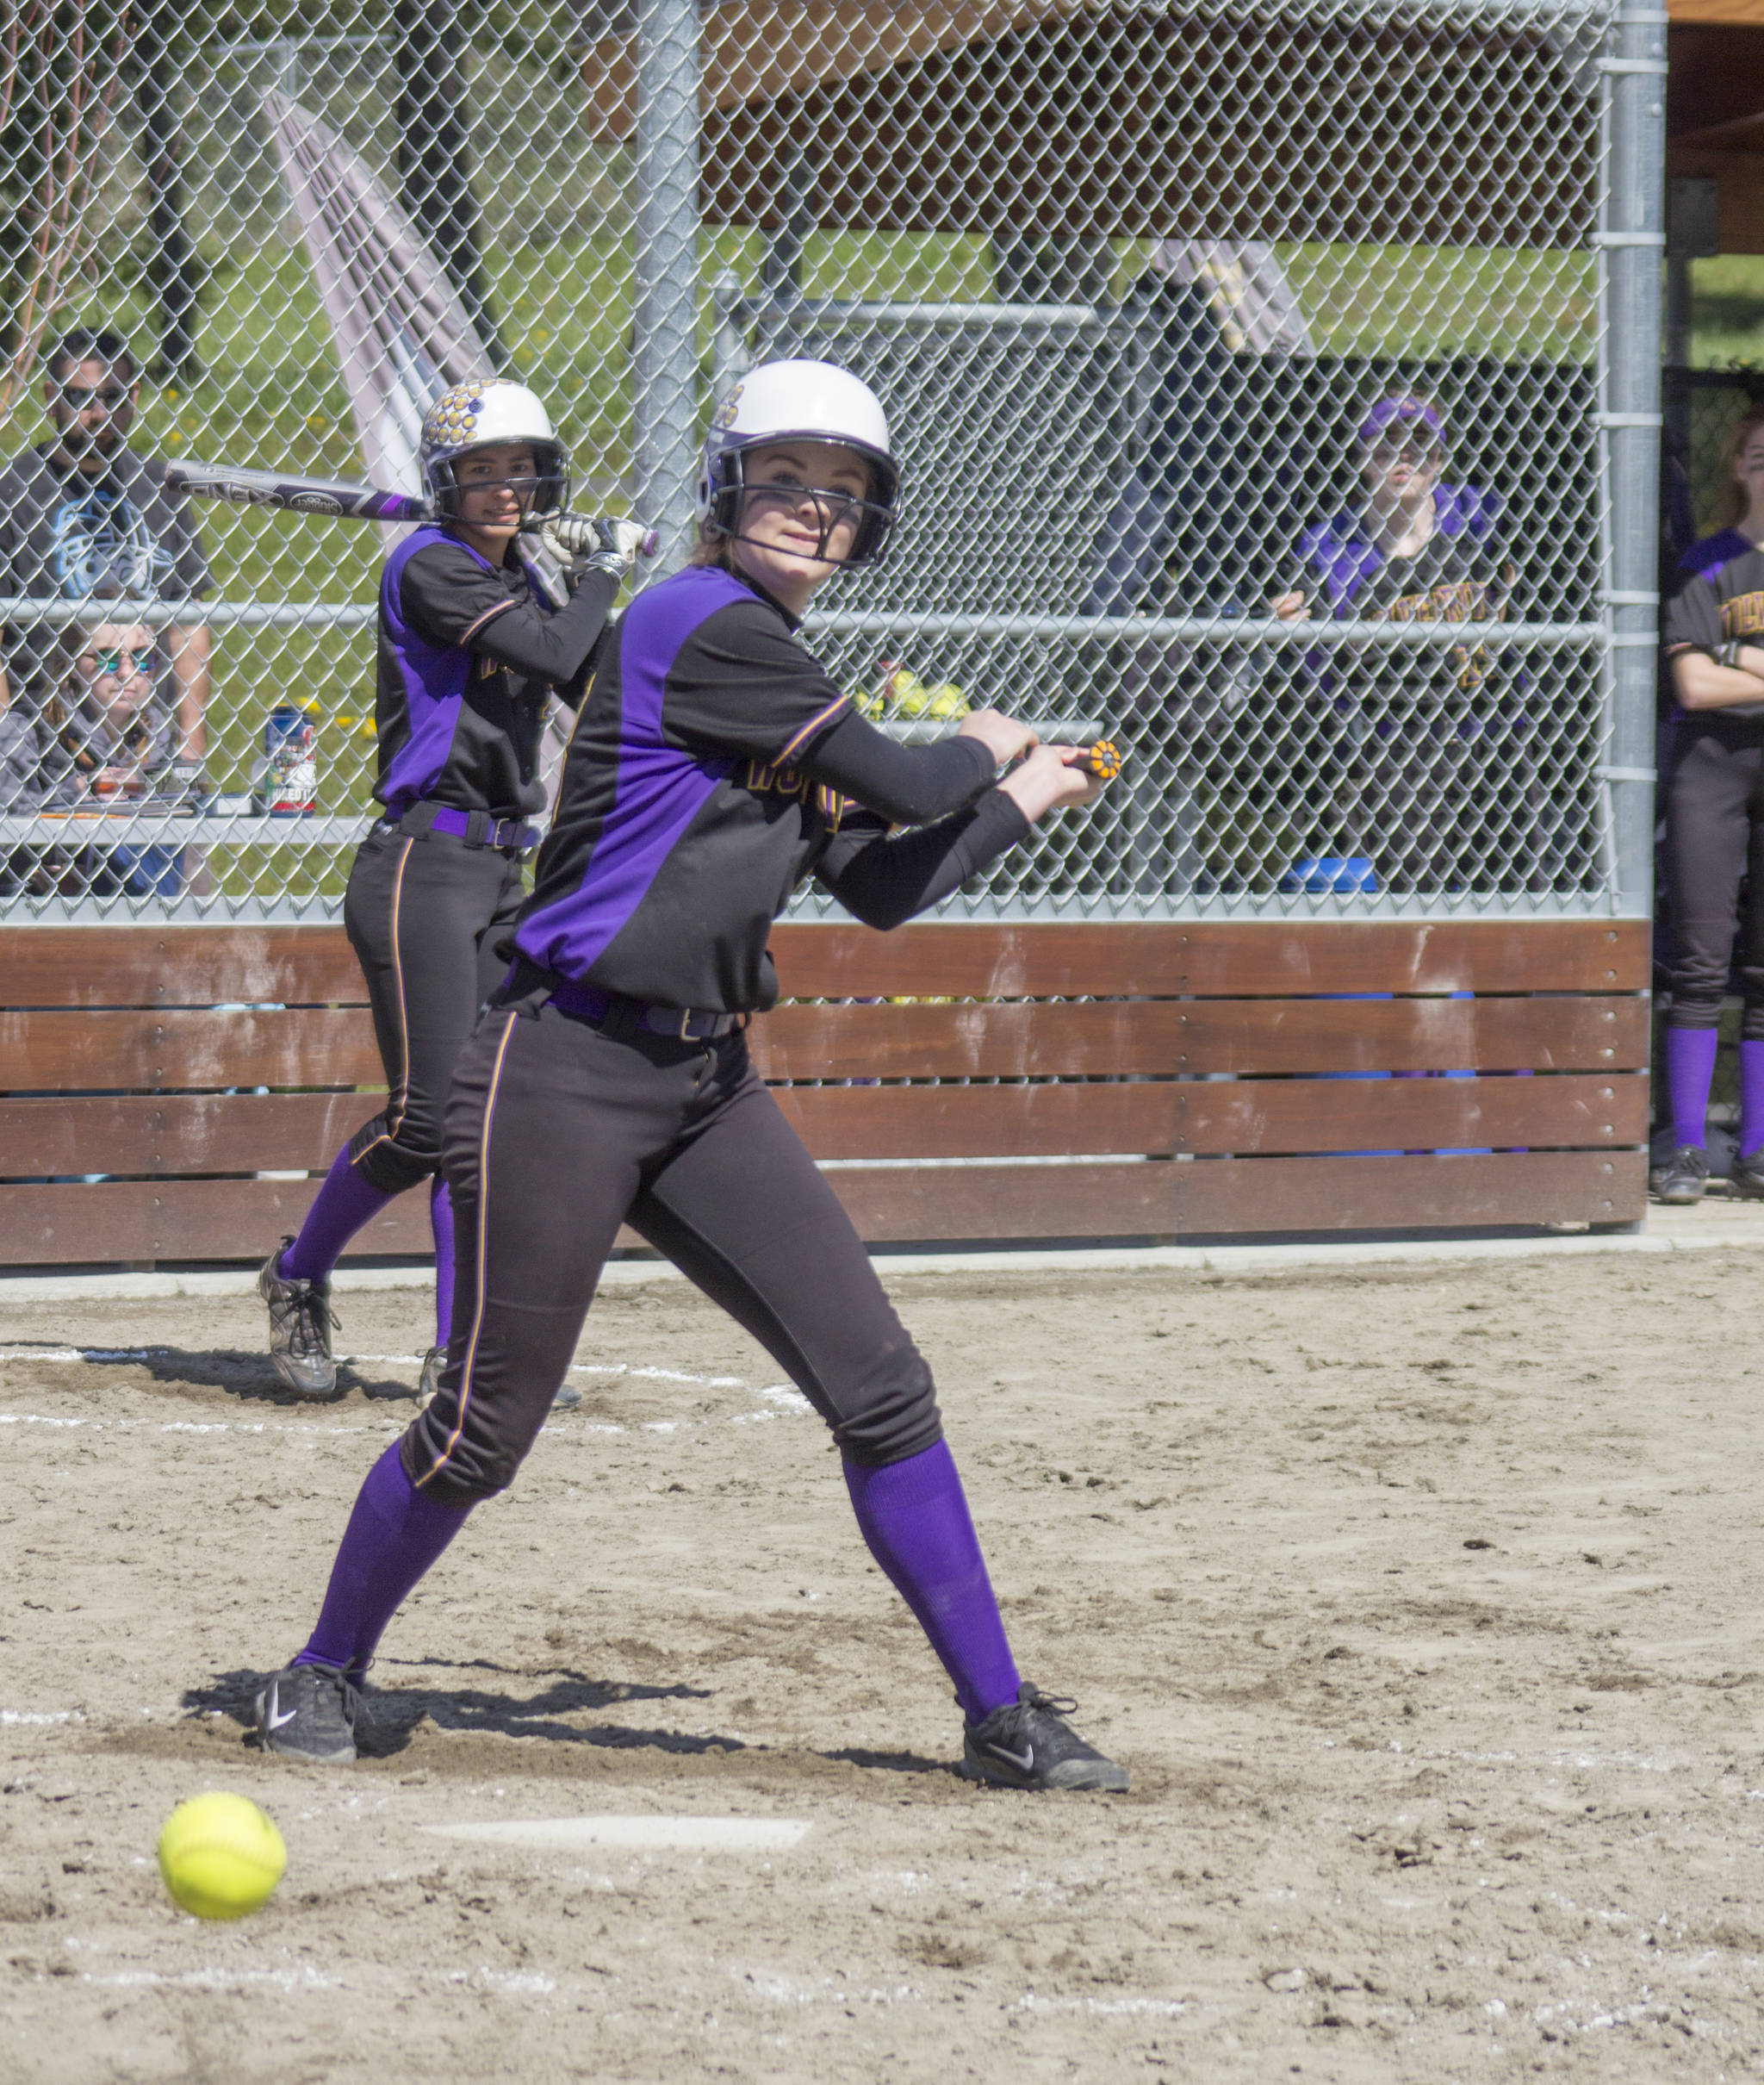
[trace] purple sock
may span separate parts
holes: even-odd
[[[454,1224],[450,1196],[444,1178],[438,1174],[432,1182],[431,1214],[436,1254],[436,1346],[445,1347],[449,1342],[455,1282]]]
[[[469,1510],[441,1505],[416,1490],[406,1475],[394,1441],[375,1464],[361,1488],[337,1555],[317,1626],[294,1664],[320,1664],[341,1667],[359,1685],[382,1634],[399,1606],[462,1528]]]
[[[972,1722],[1017,1697],[1019,1680],[952,1455],[942,1441],[915,1456],[879,1468],[844,1461],[845,1478],[861,1533],[874,1558],[915,1615],[953,1684],[963,1711]]]
[[[1741,1040],[1738,1051],[1738,1078],[1740,1098],[1739,1156],[1747,1157],[1764,1145],[1764,1040]]]
[[[394,1197],[370,1186],[350,1163],[347,1145],[336,1157],[294,1242],[283,1253],[276,1270],[284,1279],[319,1279],[329,1275],[347,1242]]]
[[[1693,1147],[1702,1149],[1705,1142],[1707,1107],[1718,1040],[1717,1030],[1667,1027],[1665,1049],[1668,1090],[1675,1148]]]

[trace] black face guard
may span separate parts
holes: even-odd
[[[743,452],[738,450],[727,454],[720,463],[724,481],[713,494],[707,520],[714,532],[736,542],[756,542],[741,532],[740,522],[743,501],[751,494],[760,495],[769,490],[780,499],[790,494],[799,506],[805,491],[814,498],[818,522],[817,548],[815,553],[782,553],[800,555],[804,561],[832,562],[848,569],[880,562],[888,534],[898,518],[894,501],[898,479],[880,488],[887,496],[883,500],[861,500],[816,489],[748,487],[745,484]],[[832,531],[854,511],[858,520],[851,553],[842,560],[829,559],[827,553]],[[882,473],[875,457],[866,457],[873,479]]]
[[[431,465],[429,474],[432,482],[432,503],[438,517],[458,519],[460,496],[463,489],[491,489],[507,485],[531,495],[522,504],[522,520],[537,519],[567,510],[570,487],[570,470],[560,446],[534,443],[540,469],[534,477],[472,481],[470,488],[462,488],[457,480],[456,465],[473,451],[469,450]]]

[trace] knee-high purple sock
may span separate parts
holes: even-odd
[[[449,1342],[455,1283],[454,1223],[450,1197],[444,1177],[438,1174],[432,1182],[431,1214],[436,1254],[436,1346],[445,1347]]]
[[[957,1471],[947,1444],[941,1442],[915,1456],[879,1468],[844,1462],[845,1478],[861,1533],[875,1559],[911,1609],[953,1684],[962,1708],[972,1722],[1017,1697],[1019,1681]]]
[[[1716,1029],[1684,1029],[1670,1026],[1666,1030],[1665,1051],[1668,1097],[1675,1147],[1705,1147],[1708,1101],[1718,1040]]]
[[[399,1606],[462,1528],[469,1509],[444,1506],[415,1490],[403,1470],[396,1441],[383,1453],[363,1484],[337,1555],[319,1620],[308,1643],[293,1662],[339,1666],[359,1685],[383,1631]]]
[[[1739,1155],[1746,1158],[1764,1145],[1764,1040],[1742,1039],[1738,1049],[1740,1107]]]
[[[294,1242],[282,1254],[277,1270],[284,1279],[320,1279],[328,1275],[350,1239],[394,1197],[370,1185],[350,1163],[347,1145],[337,1155]]]

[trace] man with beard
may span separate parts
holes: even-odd
[[[56,437],[41,445],[25,449],[0,472],[0,593],[43,598],[195,601],[207,591],[210,579],[201,545],[179,502],[165,493],[161,464],[135,455],[126,444],[140,398],[139,370],[125,341],[116,333],[81,327],[70,333],[49,352],[44,397]],[[177,720],[175,756],[168,778],[195,809],[206,801],[204,711],[208,692],[209,636],[205,625],[169,626],[160,632],[153,676],[162,701]],[[55,628],[41,624],[6,632],[6,663],[13,699],[34,714],[54,695]]]

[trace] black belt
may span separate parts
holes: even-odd
[[[525,851],[539,844],[542,836],[537,830],[517,819],[494,820],[484,811],[465,811],[423,800],[412,805],[396,820],[388,817],[381,822],[409,837],[419,837],[434,830],[463,839],[468,848],[516,851]]]
[[[573,980],[555,980],[549,998],[560,1011],[596,1026],[607,1026],[616,1033],[638,1030],[680,1040],[705,1040],[719,1038],[748,1025],[750,1015],[662,1005],[605,992]],[[517,976],[512,997],[522,997],[524,979]],[[537,986],[540,976],[534,973],[531,982]]]

